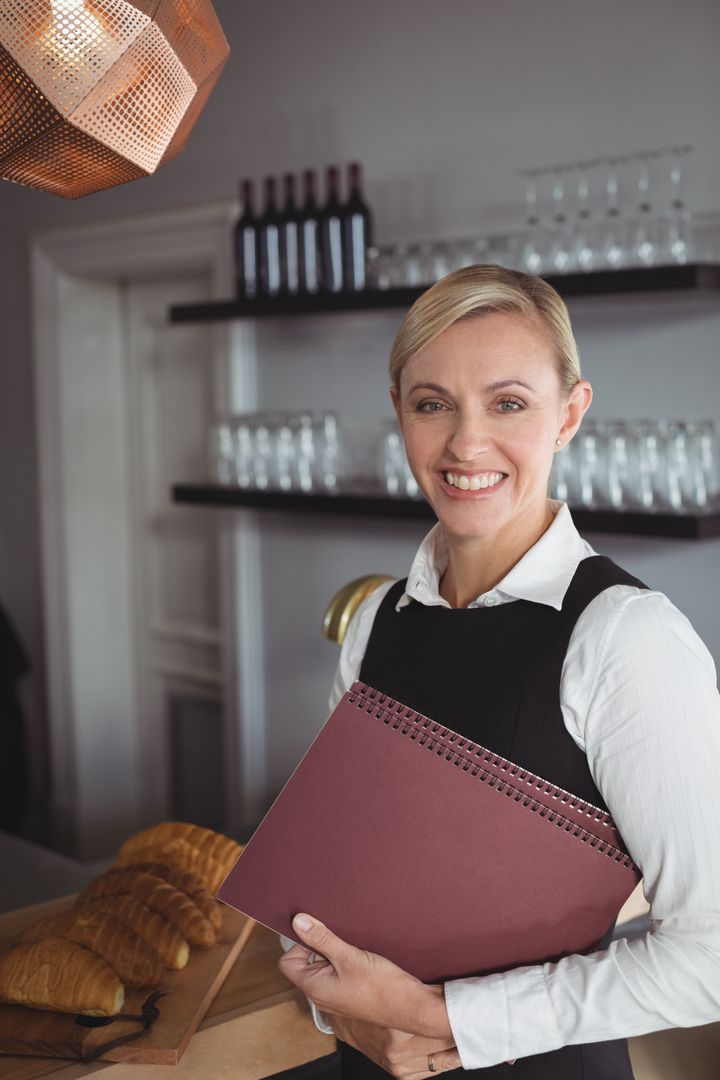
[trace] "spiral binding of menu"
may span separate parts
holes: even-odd
[[[216,895],[260,923],[295,941],[291,917],[301,911],[316,917],[346,941],[384,956],[423,981],[435,982],[551,960],[596,949],[640,877],[609,814],[361,682],[356,682],[340,701],[290,777]],[[288,728],[296,722],[293,715],[286,716]]]
[[[468,772],[549,822],[572,833],[577,838],[631,870],[637,869],[629,855],[622,850],[622,841],[610,814],[490,751],[377,690],[357,681],[349,692],[348,701],[419,745],[432,751],[464,772]],[[548,800],[556,801],[564,810],[553,809]],[[500,774],[513,777],[514,784]]]

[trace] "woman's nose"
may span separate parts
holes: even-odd
[[[448,436],[447,445],[448,450],[459,462],[471,462],[489,448],[489,433],[481,418],[473,414],[457,412],[453,420],[453,424]]]

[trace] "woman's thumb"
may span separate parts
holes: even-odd
[[[332,962],[338,959],[346,943],[334,935],[323,923],[303,913],[295,915],[292,921],[293,927],[305,946],[320,954]]]

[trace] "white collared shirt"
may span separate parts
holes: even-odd
[[[616,584],[598,595],[580,615],[571,636],[561,675],[560,704],[565,727],[587,757],[590,771],[635,861],[643,873],[644,893],[650,904],[651,932],[634,940],[616,939],[605,952],[519,968],[500,974],[446,982],[445,998],[453,1034],[464,1069],[478,1068],[575,1044],[637,1035],[669,1027],[695,1026],[720,1019],[720,710],[713,658],[684,615],[662,593]],[[595,552],[578,534],[566,505],[553,500],[554,521],[540,539],[493,589],[476,598],[469,607],[509,603],[521,598],[559,608],[579,562]],[[423,604],[449,606],[439,593],[439,583],[448,561],[443,528],[438,523],[425,537],[414,559],[398,609],[414,600]],[[377,608],[392,584],[387,582],[364,601],[350,622],[329,700],[331,710],[358,675]],[[332,1031],[315,1011],[320,1030]]]

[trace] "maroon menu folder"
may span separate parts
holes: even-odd
[[[501,970],[591,950],[609,928],[640,877],[609,815],[368,686],[357,682],[341,700],[287,782],[217,893],[217,897],[273,930],[297,941],[290,922],[296,912],[313,914],[346,941],[385,956],[423,981],[432,982]]]

